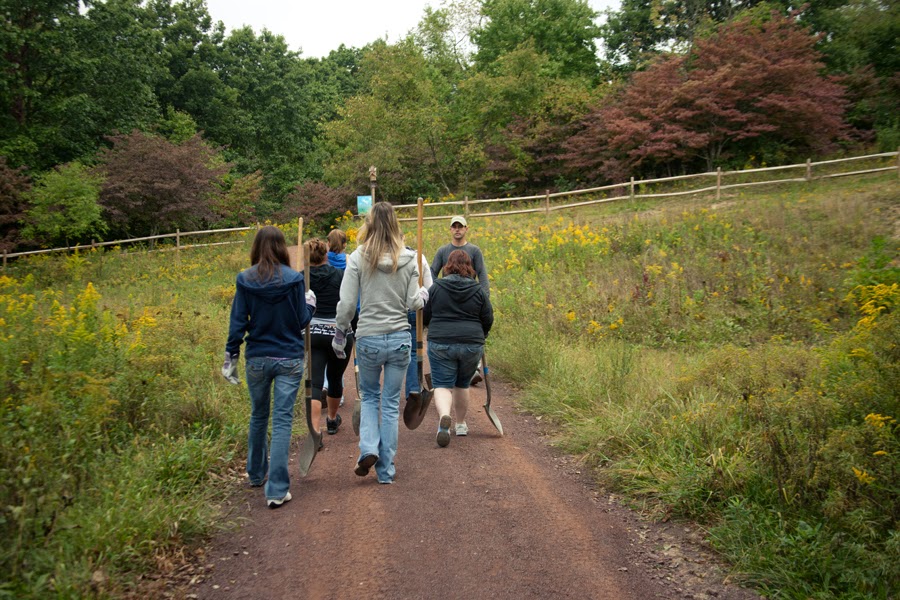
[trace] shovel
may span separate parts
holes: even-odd
[[[403,421],[408,429],[413,430],[420,425],[426,415],[434,391],[430,389],[423,373],[424,365],[422,309],[418,309],[416,313],[416,351],[417,371],[420,388],[420,393],[409,392],[403,414]],[[423,230],[423,216],[424,212],[423,199],[418,197],[417,232],[417,267],[419,271],[418,285],[422,287],[424,275],[421,266]]]
[[[298,459],[300,476],[306,476],[317,454],[323,433],[315,431],[311,413],[312,392],[311,379],[311,350],[310,329],[307,325],[305,332],[305,350],[307,362],[305,370],[305,407],[308,435],[300,450]],[[309,256],[304,252],[304,276],[307,292],[309,288]],[[298,236],[298,259],[303,248],[302,243],[302,231],[303,219],[300,217]]]
[[[486,361],[486,354],[483,353],[482,360],[483,375],[486,392],[486,402],[484,406],[485,411],[490,421],[502,436],[503,434],[503,430],[502,425],[491,407],[491,390],[488,365]]]
[[[356,354],[356,349],[354,344],[353,352],[354,374],[357,399],[351,419],[353,431],[358,438],[360,431],[361,409],[361,397],[359,385],[359,371]]]

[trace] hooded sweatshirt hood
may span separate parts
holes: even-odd
[[[252,267],[238,274],[236,281],[236,291],[232,306],[229,333],[226,350],[231,355],[239,354],[241,344],[246,344],[245,357],[304,358],[303,328],[311,321],[313,311],[306,305],[304,280],[303,275],[284,265],[280,265],[273,277],[266,281],[260,281],[257,276],[257,266]]]

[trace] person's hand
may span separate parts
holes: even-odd
[[[305,296],[306,300],[306,304],[310,306],[314,309],[316,308],[316,302],[317,302],[315,293],[311,289],[306,292]]]
[[[346,357],[345,349],[346,343],[346,334],[338,328],[336,328],[334,337],[332,341],[332,346],[336,356],[340,359],[345,359]]]
[[[417,294],[419,298],[421,298],[423,305],[427,303],[429,298],[429,293],[427,287],[419,287]]]
[[[222,374],[229,383],[237,385],[241,382],[237,375],[237,366],[239,354],[230,355],[226,350],[223,366],[221,370]]]

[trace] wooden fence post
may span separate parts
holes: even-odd
[[[550,210],[550,206],[549,189],[545,191],[545,214],[549,215]]]
[[[635,195],[634,184],[634,176],[631,176],[630,181],[630,190],[629,194],[630,200],[634,200]]]
[[[721,191],[721,187],[722,173],[721,167],[717,167],[716,193],[716,201],[720,200]]]
[[[180,228],[176,228],[176,248],[177,252],[180,252]]]
[[[812,180],[812,163],[811,158],[808,158],[806,162],[806,173],[805,178],[808,183]]]
[[[469,208],[468,204],[469,200],[467,194],[464,198],[464,216],[467,220],[469,216]]]

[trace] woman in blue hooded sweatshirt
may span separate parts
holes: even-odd
[[[311,292],[305,293],[304,276],[291,268],[284,234],[275,226],[265,226],[258,231],[251,249],[251,267],[238,274],[222,373],[232,383],[238,383],[237,366],[241,344],[246,342],[245,355],[247,383],[251,401],[251,414],[249,426],[247,472],[252,486],[265,486],[267,505],[274,509],[291,499],[288,460],[294,405],[303,374],[304,356],[304,330],[315,312],[315,295]],[[271,446],[267,449],[266,436],[272,399],[272,425]]]

